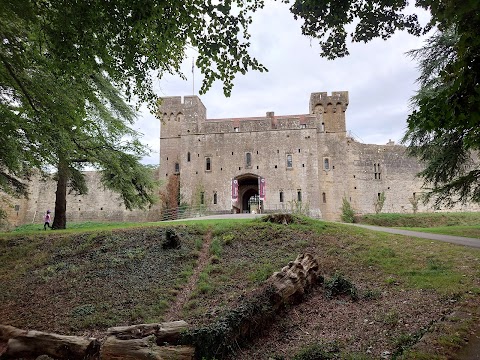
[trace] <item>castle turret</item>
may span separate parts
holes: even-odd
[[[182,98],[178,96],[176,97],[166,97],[161,99],[159,109],[158,111],[160,120],[162,121],[161,132],[161,138],[178,137],[179,135],[194,134],[200,132],[206,118],[206,108],[198,96],[185,96],[182,103]]]
[[[319,132],[346,132],[345,113],[348,106],[349,98],[347,91],[341,91],[337,92],[333,92],[330,97],[327,92],[311,93],[309,109],[310,114],[315,114],[317,117]]]

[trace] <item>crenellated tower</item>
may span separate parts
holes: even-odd
[[[331,133],[346,132],[346,127],[345,112],[348,106],[349,100],[348,91],[339,91],[331,93],[333,94],[329,96],[326,92],[311,93],[309,109],[310,114],[314,114],[317,116],[318,126],[318,132],[329,132]]]
[[[166,97],[161,99],[158,111],[159,117],[162,121],[161,132],[161,138],[176,137],[180,135],[194,134],[201,132],[206,118],[206,108],[198,96],[185,96],[182,102],[182,97],[178,96],[174,97]]]

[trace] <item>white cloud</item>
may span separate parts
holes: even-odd
[[[307,113],[310,92],[349,90],[350,102],[346,115],[347,128],[367,143],[385,144],[389,139],[398,141],[403,135],[409,110],[409,98],[414,94],[416,87],[415,80],[418,75],[416,64],[405,55],[406,51],[421,47],[423,39],[400,32],[387,41],[376,39],[367,44],[349,44],[350,56],[330,61],[319,56],[320,50],[317,42],[301,35],[300,22],[295,20],[285,4],[267,3],[264,9],[254,15],[254,22],[251,26],[251,54],[268,68],[270,72],[262,73],[252,71],[243,76],[238,75],[230,98],[225,98],[221,84],[217,83],[201,98],[207,109],[207,118],[221,118],[265,115],[265,111],[273,111],[279,115],[300,114]],[[193,82],[191,71],[192,56],[196,53],[190,49],[189,56],[182,65],[182,69],[188,80],[183,80],[179,77],[168,75],[157,83],[159,96],[191,95]],[[143,108],[137,127],[145,134],[143,140],[157,153],[145,159],[145,163],[158,164],[160,123]],[[197,69],[195,73],[195,94],[198,94],[201,82],[201,75]],[[420,18],[425,21],[425,13]]]

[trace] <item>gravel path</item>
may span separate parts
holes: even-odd
[[[446,235],[429,233],[412,231],[408,230],[375,226],[370,225],[358,224],[350,224],[352,225],[369,229],[371,230],[403,235],[410,236],[440,241],[461,245],[478,248],[480,248],[480,239],[457,236]]]

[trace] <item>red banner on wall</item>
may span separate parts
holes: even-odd
[[[234,179],[232,179],[232,201],[237,201],[238,197],[238,180]]]
[[[260,177],[259,180],[259,199],[263,201],[265,200],[265,196],[266,186],[265,178]]]

